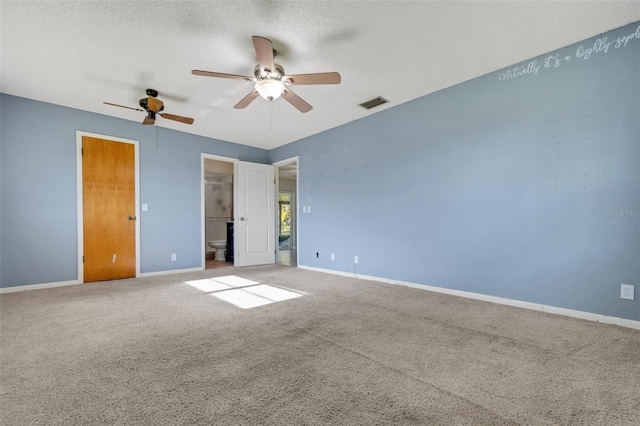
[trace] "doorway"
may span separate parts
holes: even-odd
[[[298,223],[297,208],[298,164],[297,157],[276,163],[278,187],[277,196],[278,205],[277,234],[277,263],[289,266],[297,266],[297,235]]]
[[[280,250],[292,248],[292,209],[293,193],[290,191],[284,191],[280,190],[278,194],[278,210],[279,222],[278,226],[279,242],[279,248]]]
[[[137,221],[139,200],[138,142],[134,141],[77,131],[76,135],[77,153],[78,188],[78,280],[86,283],[135,277],[139,275],[139,226]]]
[[[201,153],[201,216],[202,268],[229,266],[250,266],[274,263],[276,252],[274,247],[275,231],[274,191],[275,185],[274,169],[273,165],[240,161],[236,159]],[[229,164],[233,167],[232,178],[232,205],[223,210],[212,208],[210,212],[219,211],[207,216],[206,195],[207,185],[205,178],[210,178],[213,186],[227,183],[214,175],[206,176],[207,165],[216,167],[221,166],[225,169],[209,168],[209,172],[227,174],[231,171]],[[225,223],[227,232],[223,238],[221,231],[207,236],[207,219]],[[225,238],[224,260],[221,254],[217,254],[222,247],[212,242],[219,241]],[[218,206],[225,206],[225,201],[215,201]],[[207,251],[216,251],[216,254],[207,255]],[[211,192],[216,188],[210,187]]]
[[[203,157],[203,180],[204,236],[204,269],[214,269],[234,265],[234,213],[235,199],[234,195],[235,179],[235,165],[233,161],[229,161],[220,157],[207,156]]]

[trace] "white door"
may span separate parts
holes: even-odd
[[[240,161],[238,165],[238,186],[239,190],[238,205],[238,211],[235,215],[234,238],[236,261],[236,266],[248,266],[275,263],[275,199],[274,166]]]

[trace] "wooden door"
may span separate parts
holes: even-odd
[[[136,277],[135,176],[135,145],[128,143],[124,143],[84,136],[82,142],[83,229],[84,282],[89,282]]]
[[[239,172],[238,183],[239,192],[238,197],[238,214],[239,218],[234,225],[235,238],[236,266],[245,266],[275,263],[275,221],[274,166],[270,165],[251,163],[241,161],[238,168]]]

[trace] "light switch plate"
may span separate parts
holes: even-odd
[[[142,203],[142,211],[148,211],[148,204],[146,203]]]

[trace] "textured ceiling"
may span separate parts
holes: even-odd
[[[192,126],[159,118],[156,125],[214,138],[270,149],[306,137],[598,34],[640,19],[640,2],[483,2],[371,1],[367,2],[201,1],[197,2],[177,1],[101,1],[67,2],[1,1],[0,6],[1,22],[1,92],[136,121],[144,119],[144,113],[103,105],[104,101],[135,107],[147,88],[159,90],[166,112],[196,118]],[[278,54],[277,61],[290,74],[337,71],[343,76],[341,85],[295,86],[294,91],[315,108],[304,115],[280,98],[271,103],[260,98],[243,111],[232,107],[253,88],[250,82],[192,76],[192,68],[251,76],[257,61],[250,36],[258,35],[271,39]],[[380,94],[391,102],[368,112],[357,105]]]

